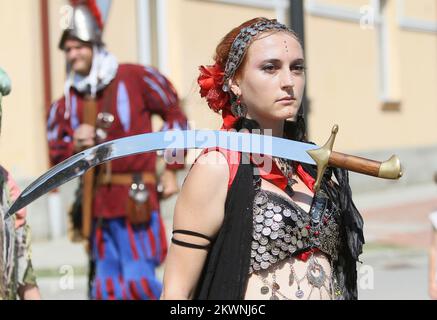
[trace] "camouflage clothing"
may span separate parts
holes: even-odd
[[[18,222],[20,218],[16,215],[6,220],[3,218],[5,213],[12,201],[11,194],[11,190],[8,184],[8,175],[5,169],[0,166],[0,188],[1,192],[0,197],[0,278],[0,299],[17,299],[17,291],[20,286],[29,285],[36,285],[36,281],[30,258],[30,228],[27,224]]]

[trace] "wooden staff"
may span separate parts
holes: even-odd
[[[91,233],[92,218],[93,214],[92,212],[94,191],[95,173],[95,168],[90,168],[83,176],[83,182],[82,205],[82,234],[85,239],[88,239]],[[97,104],[94,98],[89,97],[85,99],[84,107],[83,120],[83,124],[87,124],[91,125],[95,127],[96,123],[97,111]]]

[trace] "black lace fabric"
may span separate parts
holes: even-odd
[[[340,215],[342,222],[341,237],[347,241],[339,247],[339,256],[337,261],[334,266],[337,279],[341,288],[343,288],[343,298],[349,300],[358,298],[357,281],[357,273],[356,264],[359,260],[359,257],[362,252],[362,248],[364,243],[363,227],[364,223],[361,215],[352,200],[352,192],[349,183],[349,179],[347,170],[335,168],[329,168],[326,173],[322,181],[321,189],[324,190],[340,210]],[[315,166],[303,164],[303,169],[315,178],[317,174]],[[334,174],[338,184],[333,183],[331,179],[331,174]]]

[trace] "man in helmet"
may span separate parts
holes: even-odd
[[[25,209],[20,210],[17,214],[6,220],[3,218],[7,209],[19,194],[19,190],[14,180],[8,171],[0,165],[0,300],[17,298],[29,300],[40,299],[40,294],[37,286],[30,255],[30,232],[29,227],[25,222],[26,213]],[[0,67],[0,129],[1,131],[2,97],[10,93],[10,80],[6,73]]]
[[[86,6],[80,5],[74,8],[72,27],[64,31],[59,46],[65,53],[67,65],[67,78],[64,89],[64,96],[51,105],[48,116],[48,139],[51,164],[55,165],[77,152],[101,142],[152,131],[151,116],[156,113],[164,120],[164,128],[168,130],[186,128],[187,120],[180,108],[177,94],[171,83],[153,67],[130,64],[118,64],[115,57],[106,50],[101,38],[102,29],[99,16]],[[89,241],[90,254],[95,265],[95,274],[91,286],[91,298],[96,299],[159,299],[162,285],[155,275],[155,268],[162,263],[167,251],[165,229],[160,215],[157,185],[162,186],[161,197],[166,198],[178,191],[175,171],[183,168],[183,152],[178,163],[168,163],[159,180],[155,176],[156,154],[147,153],[116,160],[96,168],[91,177],[84,176],[81,190],[82,196],[75,207],[81,214],[73,217],[80,227],[80,234]],[[91,226],[87,227],[88,221],[92,221]]]

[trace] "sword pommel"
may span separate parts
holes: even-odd
[[[396,179],[401,178],[403,174],[401,164],[399,159],[396,155],[392,155],[389,159],[381,163],[378,174],[378,177],[382,178],[391,179]]]

